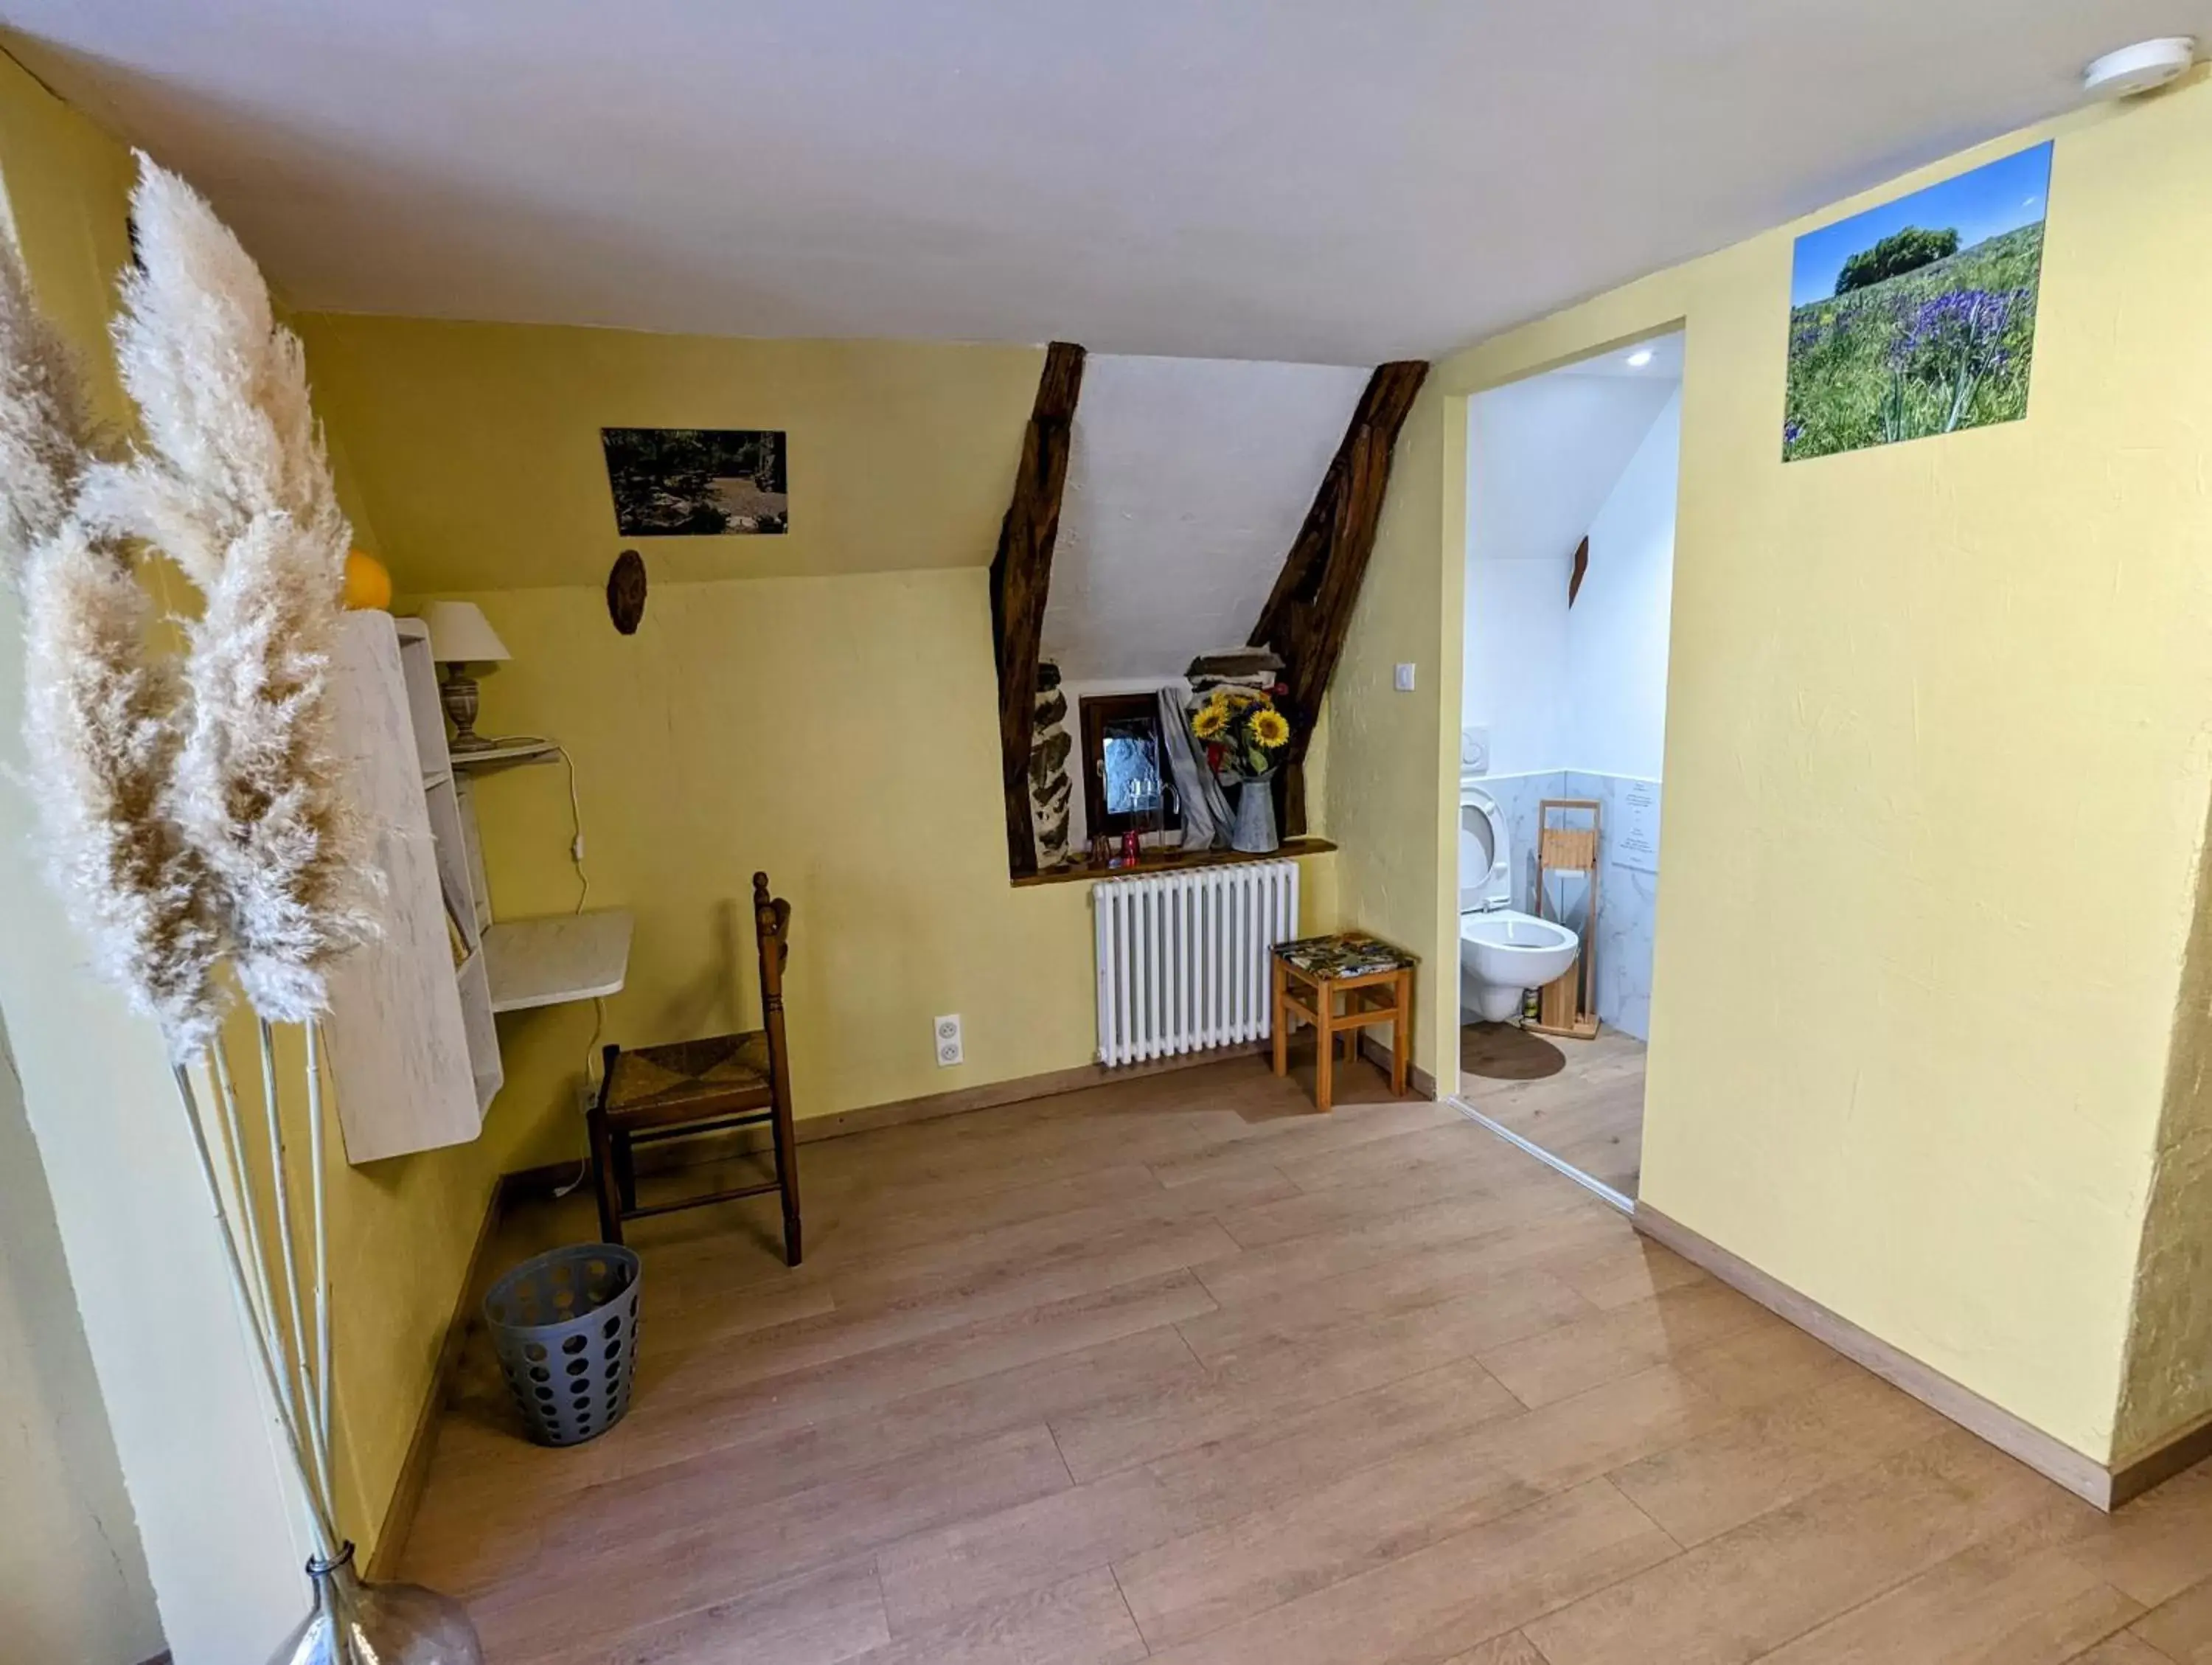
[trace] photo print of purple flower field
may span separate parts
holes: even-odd
[[[1795,246],[1783,458],[1795,460],[2019,419],[2027,415],[2051,152],[2047,142],[1799,238]]]

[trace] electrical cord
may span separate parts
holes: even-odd
[[[571,860],[580,883],[579,895],[572,912],[579,915],[583,912],[590,887],[590,878],[585,865],[585,844],[575,765],[566,747],[556,744],[555,748],[565,765],[572,817]]]
[[[551,747],[565,766],[568,793],[571,808],[572,836],[568,854],[579,882],[579,892],[571,914],[582,915],[590,892],[590,878],[586,864],[586,846],[575,763],[565,745],[540,735],[514,735],[496,738],[492,743],[498,747],[536,745]],[[594,1023],[583,1061],[587,1100],[595,1085],[595,1066],[600,1039],[605,1030],[605,1008],[604,997],[593,997]],[[590,1172],[590,1158],[581,1159],[576,1177],[556,1188],[551,1194],[556,1200],[568,1196],[582,1186]]]

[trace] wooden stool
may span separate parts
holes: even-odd
[[[802,1256],[801,1222],[782,988],[791,910],[788,902],[770,896],[765,873],[754,874],[754,902],[764,1027],[759,1030],[633,1049],[605,1048],[605,1074],[589,1121],[603,1238],[619,1245],[628,1219],[773,1192],[781,1196],[787,1264],[798,1267]],[[646,1206],[638,1202],[634,1158],[635,1145],[757,1125],[769,1128],[774,1176],[767,1182]]]
[[[1300,1018],[1317,1030],[1316,1100],[1321,1112],[1332,1109],[1334,1043],[1341,1033],[1356,1047],[1360,1029],[1385,1022],[1393,1024],[1391,1085],[1395,1095],[1405,1096],[1411,1043],[1414,955],[1357,932],[1301,939],[1276,945],[1273,953],[1273,1073],[1279,1077],[1287,1072],[1287,1039],[1292,1018]],[[1292,987],[1310,993],[1309,1003],[1302,1003]],[[1344,1009],[1337,1010],[1338,994],[1344,994]]]

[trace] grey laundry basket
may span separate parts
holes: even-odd
[[[615,1425],[629,1408],[637,1336],[641,1265],[635,1253],[617,1245],[598,1243],[561,1247],[527,1261],[502,1274],[487,1295],[483,1310],[501,1365],[531,1436],[544,1445],[565,1446],[589,1440]]]

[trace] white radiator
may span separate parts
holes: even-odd
[[[1110,1066],[1263,1038],[1271,1035],[1269,949],[1297,936],[1298,872],[1294,860],[1231,865],[1101,882],[1093,887],[1097,946],[1098,1057]]]

